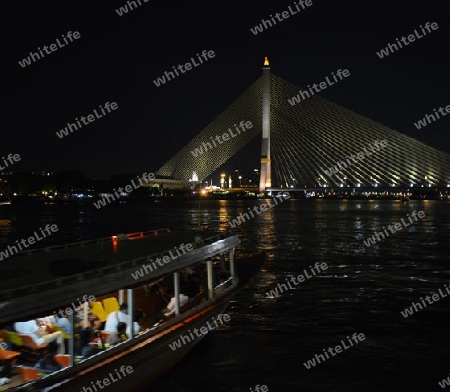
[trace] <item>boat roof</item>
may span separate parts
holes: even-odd
[[[168,229],[160,229],[147,232],[124,234],[103,238],[21,252],[0,262],[0,327],[15,321],[28,320],[33,316],[56,312],[72,302],[77,303],[84,296],[100,296],[117,290],[135,287],[161,278],[166,275],[228,251],[240,243],[238,236],[222,233],[208,236],[201,232],[189,231],[174,232]],[[153,268],[141,269],[144,264]],[[140,276],[136,275],[136,271],[141,271]]]

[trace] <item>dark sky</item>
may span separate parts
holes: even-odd
[[[1,156],[17,152],[23,159],[12,167],[16,172],[34,169],[76,169],[84,171],[89,177],[106,178],[113,174],[155,172],[260,76],[264,56],[269,56],[272,73],[293,83],[304,86],[321,81],[339,68],[349,70],[352,76],[318,94],[341,105],[450,154],[450,115],[418,131],[413,124],[437,107],[449,105],[450,35],[450,2],[446,0],[416,1],[379,0],[375,2],[361,1],[312,0],[311,6],[255,36],[250,29],[274,13],[284,11],[298,1],[248,1],[161,3],[152,0],[120,17],[115,10],[127,3],[123,0],[101,1],[66,0],[57,2],[17,2],[3,9],[3,23],[9,26],[3,34],[3,102]],[[214,51],[216,57],[157,88],[153,81],[174,65],[183,64],[203,49]],[[437,22],[440,28],[381,60],[375,53],[397,38],[411,34],[427,22]],[[118,103],[118,109],[61,139],[54,133],[81,116],[86,116],[108,101]],[[23,68],[17,62],[44,45],[49,46],[69,31],[78,31],[82,37]],[[236,158],[240,164],[259,165],[258,161],[248,163],[242,156]]]

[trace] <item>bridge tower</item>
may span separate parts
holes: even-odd
[[[265,191],[266,187],[271,187],[271,172],[270,149],[270,68],[268,59],[266,56],[265,59],[263,68],[263,99],[262,122],[262,140],[261,159],[260,182],[259,187],[260,191]]]

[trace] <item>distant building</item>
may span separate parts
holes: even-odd
[[[188,185],[183,181],[171,178],[165,178],[161,177],[153,179],[149,179],[147,180],[141,179],[142,183],[142,187],[153,188],[157,188],[160,190],[162,189],[167,191],[180,190],[184,190],[189,189]]]

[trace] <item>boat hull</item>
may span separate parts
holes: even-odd
[[[140,391],[159,378],[178,362],[201,341],[203,337],[227,321],[227,317],[221,317],[218,321],[218,316],[224,312],[230,300],[242,287],[246,285],[260,268],[266,259],[265,253],[246,258],[246,262],[241,261],[237,263],[238,272],[240,276],[240,282],[215,301],[207,301],[186,312],[182,316],[168,321],[155,330],[151,330],[133,339],[92,357],[83,362],[32,382],[17,389],[23,391],[82,392],[97,392],[105,388],[107,383],[118,391]],[[179,340],[182,334],[185,338],[182,344],[174,346],[174,342]],[[204,334],[199,332],[202,327],[207,327],[208,331]],[[198,332],[194,333],[195,328]]]
[[[154,341],[150,338],[139,343],[135,342],[131,347],[114,355],[97,362],[95,357],[89,360],[92,364],[89,368],[73,372],[79,365],[74,368],[61,371],[59,378],[55,373],[47,383],[44,378],[38,381],[32,390],[75,392],[96,392],[101,390],[107,382],[114,386],[114,390],[121,391],[140,391],[163,375],[195,347],[205,335],[198,336],[189,332],[195,328],[199,329],[215,318],[225,310],[227,304],[217,304],[206,311],[201,315],[188,322],[177,322],[174,326],[172,331],[167,332],[167,327],[162,332],[163,336],[159,336]],[[181,337],[180,335],[196,337],[173,350],[169,345]]]

